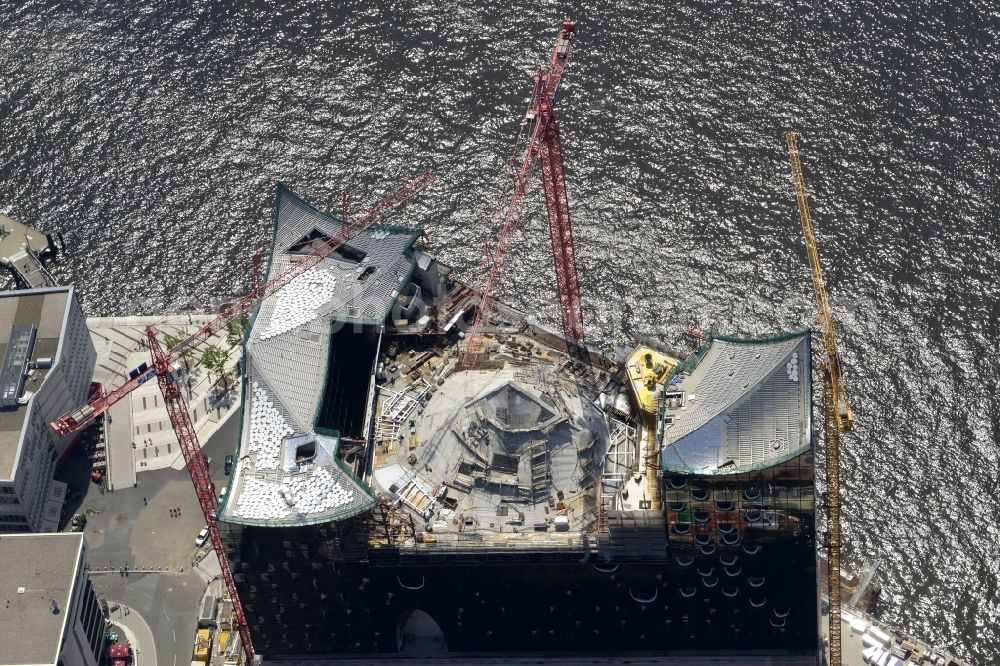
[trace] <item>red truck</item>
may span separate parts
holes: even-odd
[[[130,645],[126,642],[120,642],[110,645],[108,652],[108,656],[112,666],[126,666],[132,661],[132,655]]]

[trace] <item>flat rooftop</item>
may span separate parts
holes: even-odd
[[[0,535],[0,568],[3,572],[0,581],[0,665],[45,664],[56,664],[70,605],[70,600],[82,554],[83,533],[60,533],[56,534],[32,534]]]
[[[16,255],[21,252],[26,245],[31,248],[34,252],[39,253],[46,249],[48,245],[48,240],[44,233],[20,223],[0,213],[0,257],[5,259]]]
[[[6,352],[12,328],[15,324],[32,325],[37,329],[34,347],[29,360],[48,357],[57,362],[59,344],[72,289],[68,288],[5,292],[0,293],[0,360]],[[30,403],[12,408],[0,409],[0,479],[12,479],[25,418],[30,408]],[[29,370],[24,386],[24,394],[37,392],[49,371],[44,369]]]

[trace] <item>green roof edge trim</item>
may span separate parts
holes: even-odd
[[[238,461],[241,449],[246,399],[246,391],[249,368],[247,353],[249,337],[254,326],[261,306],[261,301],[257,301],[252,309],[244,333],[242,345],[242,358],[243,374],[241,386],[239,422],[237,432],[234,452]],[[284,184],[278,181],[276,185],[275,200],[272,213],[271,236],[271,250],[268,255],[267,266],[263,275],[269,276],[272,268],[277,231],[279,204],[282,191],[286,191],[295,196]],[[227,509],[235,475],[230,474],[226,487],[226,495],[216,512],[217,517]]]
[[[247,519],[220,521],[247,526],[278,527],[305,526],[332,522],[352,517],[373,509],[378,504],[374,489],[362,480],[337,457],[340,440],[340,432],[317,426],[319,404],[312,426],[314,434],[335,438],[336,443],[333,453],[334,463],[352,479],[370,500],[357,509],[326,514],[312,519]],[[321,215],[342,225],[344,221],[331,213],[318,208],[297,194],[279,180],[276,185],[275,203],[273,208],[271,230],[271,247],[264,276],[269,279],[274,260],[281,196],[287,195]],[[234,453],[239,456],[242,438],[249,367],[247,360],[247,344],[261,306],[259,300],[255,305],[249,318],[242,344],[244,370],[241,385],[240,417]],[[407,233],[411,236],[408,242],[406,252],[410,262],[410,267],[403,281],[403,285],[410,280],[416,268],[416,260],[412,247],[424,232],[423,228],[392,225],[373,224],[369,229],[377,229],[397,233]],[[337,321],[367,325],[381,325],[392,307],[390,303],[384,314],[381,321],[371,320],[331,318],[330,325]],[[230,475],[226,487],[226,495],[216,514],[221,514],[227,507],[235,475]],[[329,370],[330,338],[328,338],[327,360],[322,385],[325,393]]]
[[[277,226],[277,219],[280,197],[284,193],[315,212],[341,225],[345,225],[346,221],[330,212],[321,210],[305,199],[297,194],[282,182],[278,181],[272,224],[272,236],[271,251],[269,256],[267,276],[270,277],[270,267],[274,257]],[[413,246],[424,233],[424,229],[420,226],[415,227],[385,224],[372,224],[368,229],[375,229],[396,234],[409,234],[410,238],[407,244],[406,255],[410,260],[411,267],[404,279],[404,284],[410,280],[416,267],[416,261],[413,251]],[[331,320],[345,323],[356,323],[364,325],[381,325],[393,307],[391,303],[383,314],[381,320],[334,317]]]
[[[698,366],[715,340],[736,344],[751,344],[784,341],[805,335],[807,348],[805,376],[809,384],[808,391],[806,442],[796,449],[784,455],[769,461],[741,467],[733,467],[717,471],[696,471],[689,468],[665,464],[663,458],[665,451],[663,445],[664,430],[663,426],[664,406],[662,400],[658,406],[657,425],[657,441],[661,471],[687,475],[696,474],[700,476],[720,476],[757,471],[782,464],[808,451],[813,449],[813,426],[812,353],[812,327],[802,327],[768,335],[746,336],[731,334],[718,334],[714,329],[710,332],[708,340],[687,359],[677,364],[664,381],[664,385],[668,385],[673,378],[683,372],[690,372]]]
[[[282,196],[286,194],[298,202],[322,216],[341,225],[346,225],[347,221],[342,219],[337,215],[329,211],[322,210],[295,192],[281,181],[277,181],[275,202],[272,220],[272,229],[276,232],[279,204]],[[422,227],[413,227],[376,223],[371,225],[368,229],[376,229],[399,233],[416,232],[421,235],[424,231]],[[272,256],[274,251],[274,246],[272,237]]]

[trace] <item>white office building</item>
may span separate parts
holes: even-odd
[[[87,546],[83,533],[58,533],[54,534],[0,534],[0,594],[4,601],[0,606],[0,666],[52,665],[67,666],[98,666],[105,641],[105,617],[85,569]]]
[[[0,533],[56,531],[66,487],[53,479],[57,462],[66,452],[74,438],[59,438],[49,425],[51,421],[86,402],[97,356],[85,319],[72,287],[0,292],[0,449]]]

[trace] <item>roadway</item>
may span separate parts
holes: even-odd
[[[193,539],[205,522],[186,470],[168,467],[140,473],[136,488],[124,487],[102,494],[96,484],[88,484],[79,509],[88,515],[86,537],[90,547],[88,561],[95,590],[107,600],[129,606],[130,614],[123,618],[127,627],[143,619],[155,646],[142,645],[142,628],[134,630],[144,655],[140,666],[172,666],[187,664],[191,658],[200,603],[206,586],[205,576],[192,566],[195,550]],[[222,461],[234,446],[239,419],[230,419],[204,444],[203,451],[211,458],[210,471],[217,488],[222,488],[225,482]],[[129,567],[129,575],[123,575],[122,567]]]

